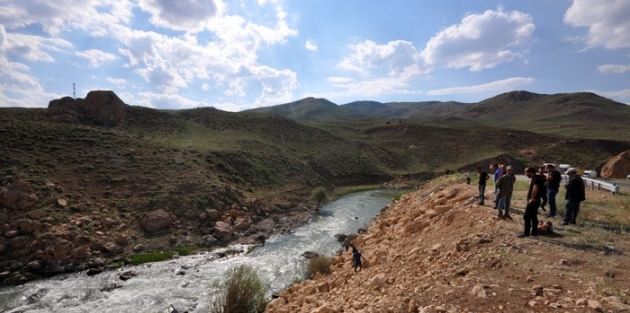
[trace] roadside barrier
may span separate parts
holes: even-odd
[[[618,186],[614,183],[599,180],[590,178],[582,177],[584,181],[586,188],[590,188],[592,190],[609,190],[612,194],[619,193],[619,186]],[[567,175],[562,175],[563,180],[565,183],[568,182],[569,178]]]

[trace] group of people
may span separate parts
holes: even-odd
[[[552,232],[552,222],[538,223],[538,209],[542,208],[545,212],[545,204],[549,204],[548,218],[553,218],[557,215],[556,195],[558,194],[562,177],[554,165],[548,165],[540,168],[538,172],[534,167],[528,167],[525,171],[525,175],[529,178],[530,182],[527,195],[527,203],[523,217],[525,223],[523,232],[518,237],[536,236],[542,232]],[[513,219],[510,213],[511,200],[516,177],[512,166],[494,164],[490,167],[493,172],[495,204],[499,219]],[[565,197],[566,201],[562,225],[575,224],[580,207],[580,203],[585,200],[585,184],[575,168],[569,168],[566,173],[569,177],[569,182],[565,185],[566,191]],[[479,179],[479,204],[484,206],[486,185],[491,176],[480,167],[478,167]]]

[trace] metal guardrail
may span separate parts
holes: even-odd
[[[584,179],[585,187],[588,188],[590,187],[591,190],[609,190],[612,194],[619,193],[619,186],[614,183],[603,181],[582,176],[583,181]],[[565,183],[568,182],[568,178],[570,178],[566,175],[562,175],[563,180]]]

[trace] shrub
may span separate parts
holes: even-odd
[[[313,193],[311,197],[311,199],[317,202],[318,203],[317,206],[319,207],[323,201],[327,199],[328,196],[326,190],[322,187],[318,187]]]
[[[221,284],[217,286],[220,290],[216,296],[215,301],[212,306],[210,312],[213,313],[254,313],[264,311],[267,304],[265,296],[266,292],[266,288],[252,267],[247,265],[240,265],[229,270],[226,274],[226,280]]]
[[[314,277],[317,273],[326,274],[331,274],[331,268],[332,260],[330,257],[319,255],[318,256],[310,259],[306,271],[306,277],[310,279]]]

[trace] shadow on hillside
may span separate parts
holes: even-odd
[[[582,243],[578,243],[566,242],[565,240],[561,240],[562,236],[560,236],[553,238],[543,236],[539,236],[540,240],[550,244],[553,244],[567,248],[576,250],[581,251],[599,253],[597,252],[602,252],[606,255],[624,255],[624,253],[618,250],[611,246],[606,246],[598,244]]]
[[[606,223],[601,221],[597,221],[588,219],[589,220],[585,220],[586,224],[585,227],[594,228],[598,228],[611,233],[615,234],[630,233],[630,225],[618,223]]]

